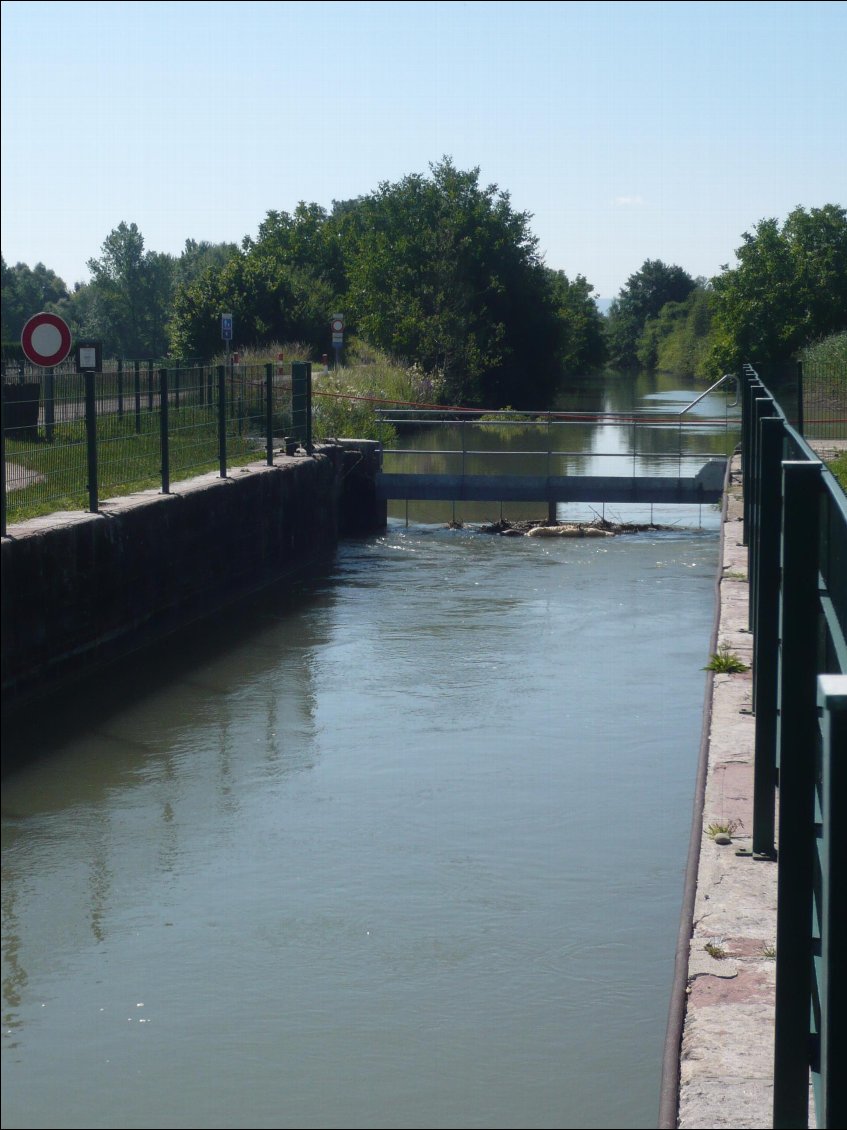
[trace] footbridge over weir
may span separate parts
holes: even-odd
[[[552,514],[556,504],[569,502],[697,505],[721,500],[727,461],[735,445],[737,418],[684,416],[690,406],[677,413],[544,412],[540,413],[493,412],[483,414],[457,410],[387,410],[380,417],[408,442],[406,446],[385,446],[375,486],[381,500],[420,501],[547,502]]]

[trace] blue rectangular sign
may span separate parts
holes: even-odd
[[[223,341],[231,341],[233,337],[233,314],[221,314],[221,336]]]

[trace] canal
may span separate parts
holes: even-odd
[[[598,540],[501,538],[431,520],[393,517],[384,535],[346,543],[293,594],[269,592],[179,641],[99,679],[5,738],[36,758],[5,782],[3,829],[3,1126],[14,1127],[645,1127],[656,1124],[661,1059],[692,802],[717,557],[718,514],[667,510],[655,517],[672,528]],[[676,395],[659,381],[647,395]]]

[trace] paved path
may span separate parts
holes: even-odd
[[[16,463],[6,462],[5,467],[6,491],[20,490],[37,482],[44,481],[44,475]]]
[[[714,675],[705,804],[702,816],[703,833],[689,962],[688,1003],[682,1044],[679,1127],[767,1127],[771,1126],[773,1030],[773,1002],[775,981],[776,893],[777,868],[773,863],[753,861],[749,854],[737,855],[737,850],[750,851],[752,825],[754,717],[751,712],[752,678],[748,673]],[[751,664],[753,639],[747,630],[748,612],[747,549],[742,544],[740,476],[734,463],[724,530],[718,642]],[[718,844],[706,829],[715,824],[733,829],[730,843]]]
[[[751,857],[754,729],[751,673],[714,675],[701,848],[688,967],[687,1009],[682,1040],[678,1121],[679,1128],[764,1128],[772,1126],[777,865],[772,862],[756,861]],[[718,641],[751,664],[753,638],[748,631],[747,549],[742,544],[742,501],[738,456],[733,460],[724,529]],[[716,825],[733,828],[729,843],[719,843],[708,831]],[[813,1103],[810,1099],[810,1126],[815,1126]]]

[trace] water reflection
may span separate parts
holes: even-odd
[[[4,828],[4,1125],[246,1127],[653,1126],[699,726],[717,539],[689,530],[604,542],[541,543],[394,522],[382,537],[353,541],[292,600],[273,595],[157,652],[155,663],[83,688],[64,713],[12,739],[38,742],[43,756],[7,782]]]
[[[437,474],[517,474],[541,476],[588,475],[626,477],[641,475],[694,476],[708,460],[734,450],[740,421],[732,387],[711,394],[683,415],[679,414],[705,390],[680,385],[677,378],[664,374],[646,373],[583,378],[559,397],[554,409],[561,413],[597,413],[597,420],[548,419],[531,426],[511,419],[482,424],[464,423],[400,429],[399,449],[386,455],[386,471]],[[393,502],[389,503],[390,516],[416,522],[523,520],[547,518],[547,503]],[[613,513],[625,521],[661,521],[670,524],[702,524],[702,513],[696,508],[614,505]],[[559,504],[558,515],[561,519],[590,520],[596,513],[607,514],[607,507],[600,504]]]

